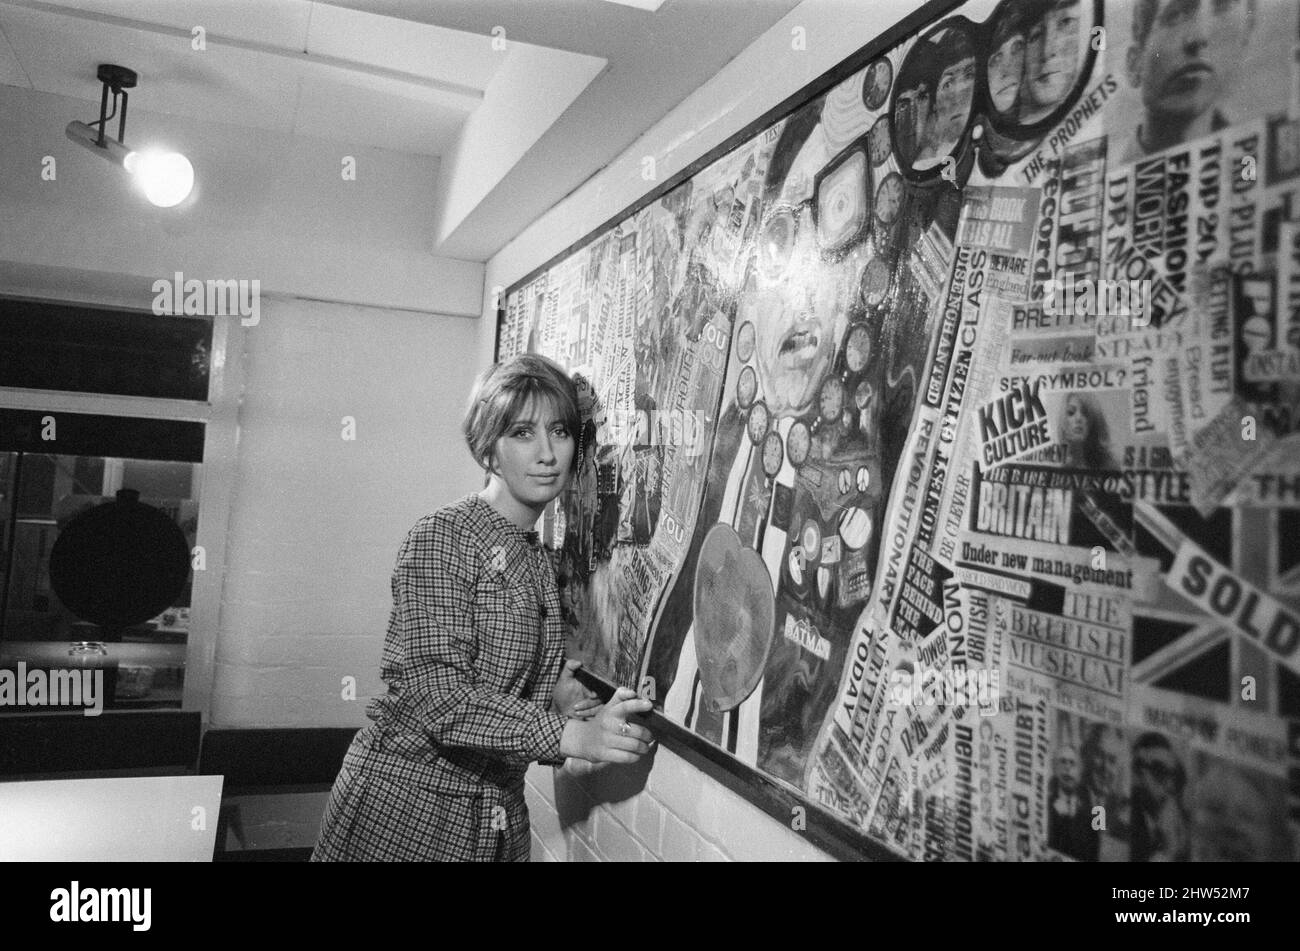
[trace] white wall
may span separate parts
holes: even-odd
[[[264,304],[260,323],[244,330],[244,395],[239,412],[239,446],[230,519],[212,701],[212,724],[224,727],[340,727],[364,725],[365,700],[382,691],[378,667],[391,599],[389,581],[398,546],[417,518],[481,486],[482,478],[459,434],[459,421],[477,367],[463,357],[473,349],[474,321],[344,305],[277,299]],[[356,699],[344,699],[342,680],[356,678]],[[344,440],[344,416],[355,420],[355,439]]]
[[[607,64],[604,59],[523,44],[510,43],[503,64],[486,89],[482,104],[469,115],[461,129],[454,152],[446,157],[438,193],[435,246],[440,245],[458,229]]]
[[[646,133],[611,164],[541,217],[487,263],[484,316],[478,340],[483,363],[490,362],[494,347],[492,288],[508,286],[650,191],[656,184],[642,179],[642,158],[653,155],[659,180],[666,180],[920,6],[912,0],[806,0]],[[534,765],[528,777],[528,798],[534,826],[534,858],[565,860],[713,859],[760,860],[816,859],[828,857],[800,835],[694,769],[672,753],[661,748],[644,788],[606,770],[591,770],[571,762],[563,771]],[[794,49],[795,28],[802,28],[806,49]]]
[[[135,148],[156,142],[186,153],[196,170],[196,192],[192,206],[174,210],[156,209],[130,190],[126,172],[65,138],[68,121],[92,117],[95,109],[82,101],[0,85],[0,261],[16,266],[78,269],[113,276],[131,273],[151,281],[182,271],[186,277],[259,280],[264,292],[472,317],[481,309],[482,264],[434,257],[432,228],[439,163],[435,158],[160,115],[132,107],[125,140]],[[343,156],[355,158],[356,180],[343,179]],[[54,158],[54,180],[42,178],[45,157]]]

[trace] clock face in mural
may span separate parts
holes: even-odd
[[[894,172],[886,176],[877,189],[875,200],[875,214],[878,221],[885,226],[891,225],[897,218],[901,209],[904,196],[904,183],[902,178],[898,173]]]
[[[786,450],[792,466],[801,467],[807,459],[811,446],[811,436],[807,424],[802,420],[797,420],[792,425],[787,435]]]
[[[872,521],[869,515],[861,507],[850,507],[841,512],[837,526],[837,531],[845,546],[851,550],[859,550],[871,539]]]
[[[893,67],[887,58],[881,57],[871,63],[867,70],[864,86],[863,96],[866,107],[871,110],[880,109],[885,103],[889,94],[893,78]]]
[[[755,397],[757,389],[756,373],[752,366],[746,366],[741,370],[737,382],[736,396],[737,404],[743,409],[749,409]]]
[[[784,456],[784,449],[780,435],[775,430],[768,433],[763,442],[762,449],[762,467],[765,474],[769,477],[775,477],[780,470]]]
[[[857,323],[850,331],[845,347],[845,358],[848,369],[856,374],[864,368],[870,356],[870,333],[866,324]]]
[[[751,321],[747,321],[739,327],[736,339],[737,357],[742,362],[748,362],[753,355],[756,338],[755,326]]]
[[[831,377],[824,383],[820,393],[819,402],[819,407],[821,418],[829,422],[838,419],[843,412],[844,402],[844,385],[838,378]]]
[[[881,165],[889,158],[891,151],[890,121],[888,116],[881,116],[874,123],[868,135],[868,152],[872,167],[877,167]]]
[[[861,284],[863,302],[870,307],[877,307],[885,300],[890,284],[890,273],[888,263],[882,258],[877,257],[870,260],[864,268]]]
[[[766,404],[760,399],[750,407],[747,423],[747,433],[752,444],[756,446],[761,444],[767,433],[770,421],[769,414]]]

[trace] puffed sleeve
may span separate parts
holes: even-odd
[[[403,650],[403,694],[431,737],[442,746],[478,749],[515,763],[562,760],[559,750],[565,719],[534,702],[478,686],[474,665],[476,650],[472,600],[479,556],[465,526],[458,525],[453,514],[440,512],[424,518],[413,527],[400,550],[393,578],[393,591]]]

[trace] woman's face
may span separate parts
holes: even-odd
[[[1081,445],[1086,443],[1091,433],[1091,424],[1083,404],[1075,395],[1067,398],[1062,428],[1064,441],[1072,445]]]
[[[554,500],[567,486],[571,477],[571,465],[575,449],[575,439],[549,401],[532,400],[496,443],[494,457],[496,471],[510,496],[526,508],[539,509]]]
[[[998,112],[1006,112],[1013,108],[1016,102],[1022,79],[1025,56],[1025,40],[1021,33],[1012,33],[998,46],[988,61],[988,86],[994,107]]]

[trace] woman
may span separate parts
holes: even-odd
[[[1117,467],[1110,450],[1108,426],[1105,417],[1096,401],[1091,395],[1082,393],[1071,393],[1063,405],[1059,428],[1061,441],[1065,447],[1066,465],[1094,470],[1113,470]]]
[[[488,486],[419,519],[400,548],[392,580],[394,602],[380,668],[389,692],[371,701],[366,713],[374,722],[355,737],[329,799],[313,860],[528,860],[531,840],[522,782],[529,762],[559,765],[569,756],[596,762],[633,763],[647,752],[653,741],[650,732],[630,719],[653,705],[623,687],[603,706],[573,677],[577,662],[563,663],[564,630],[553,564],[532,529],[545,507],[565,489],[576,465],[575,433],[581,431],[576,389],[560,367],[543,357],[527,353],[481,373],[462,426],[472,455],[488,473]]]

